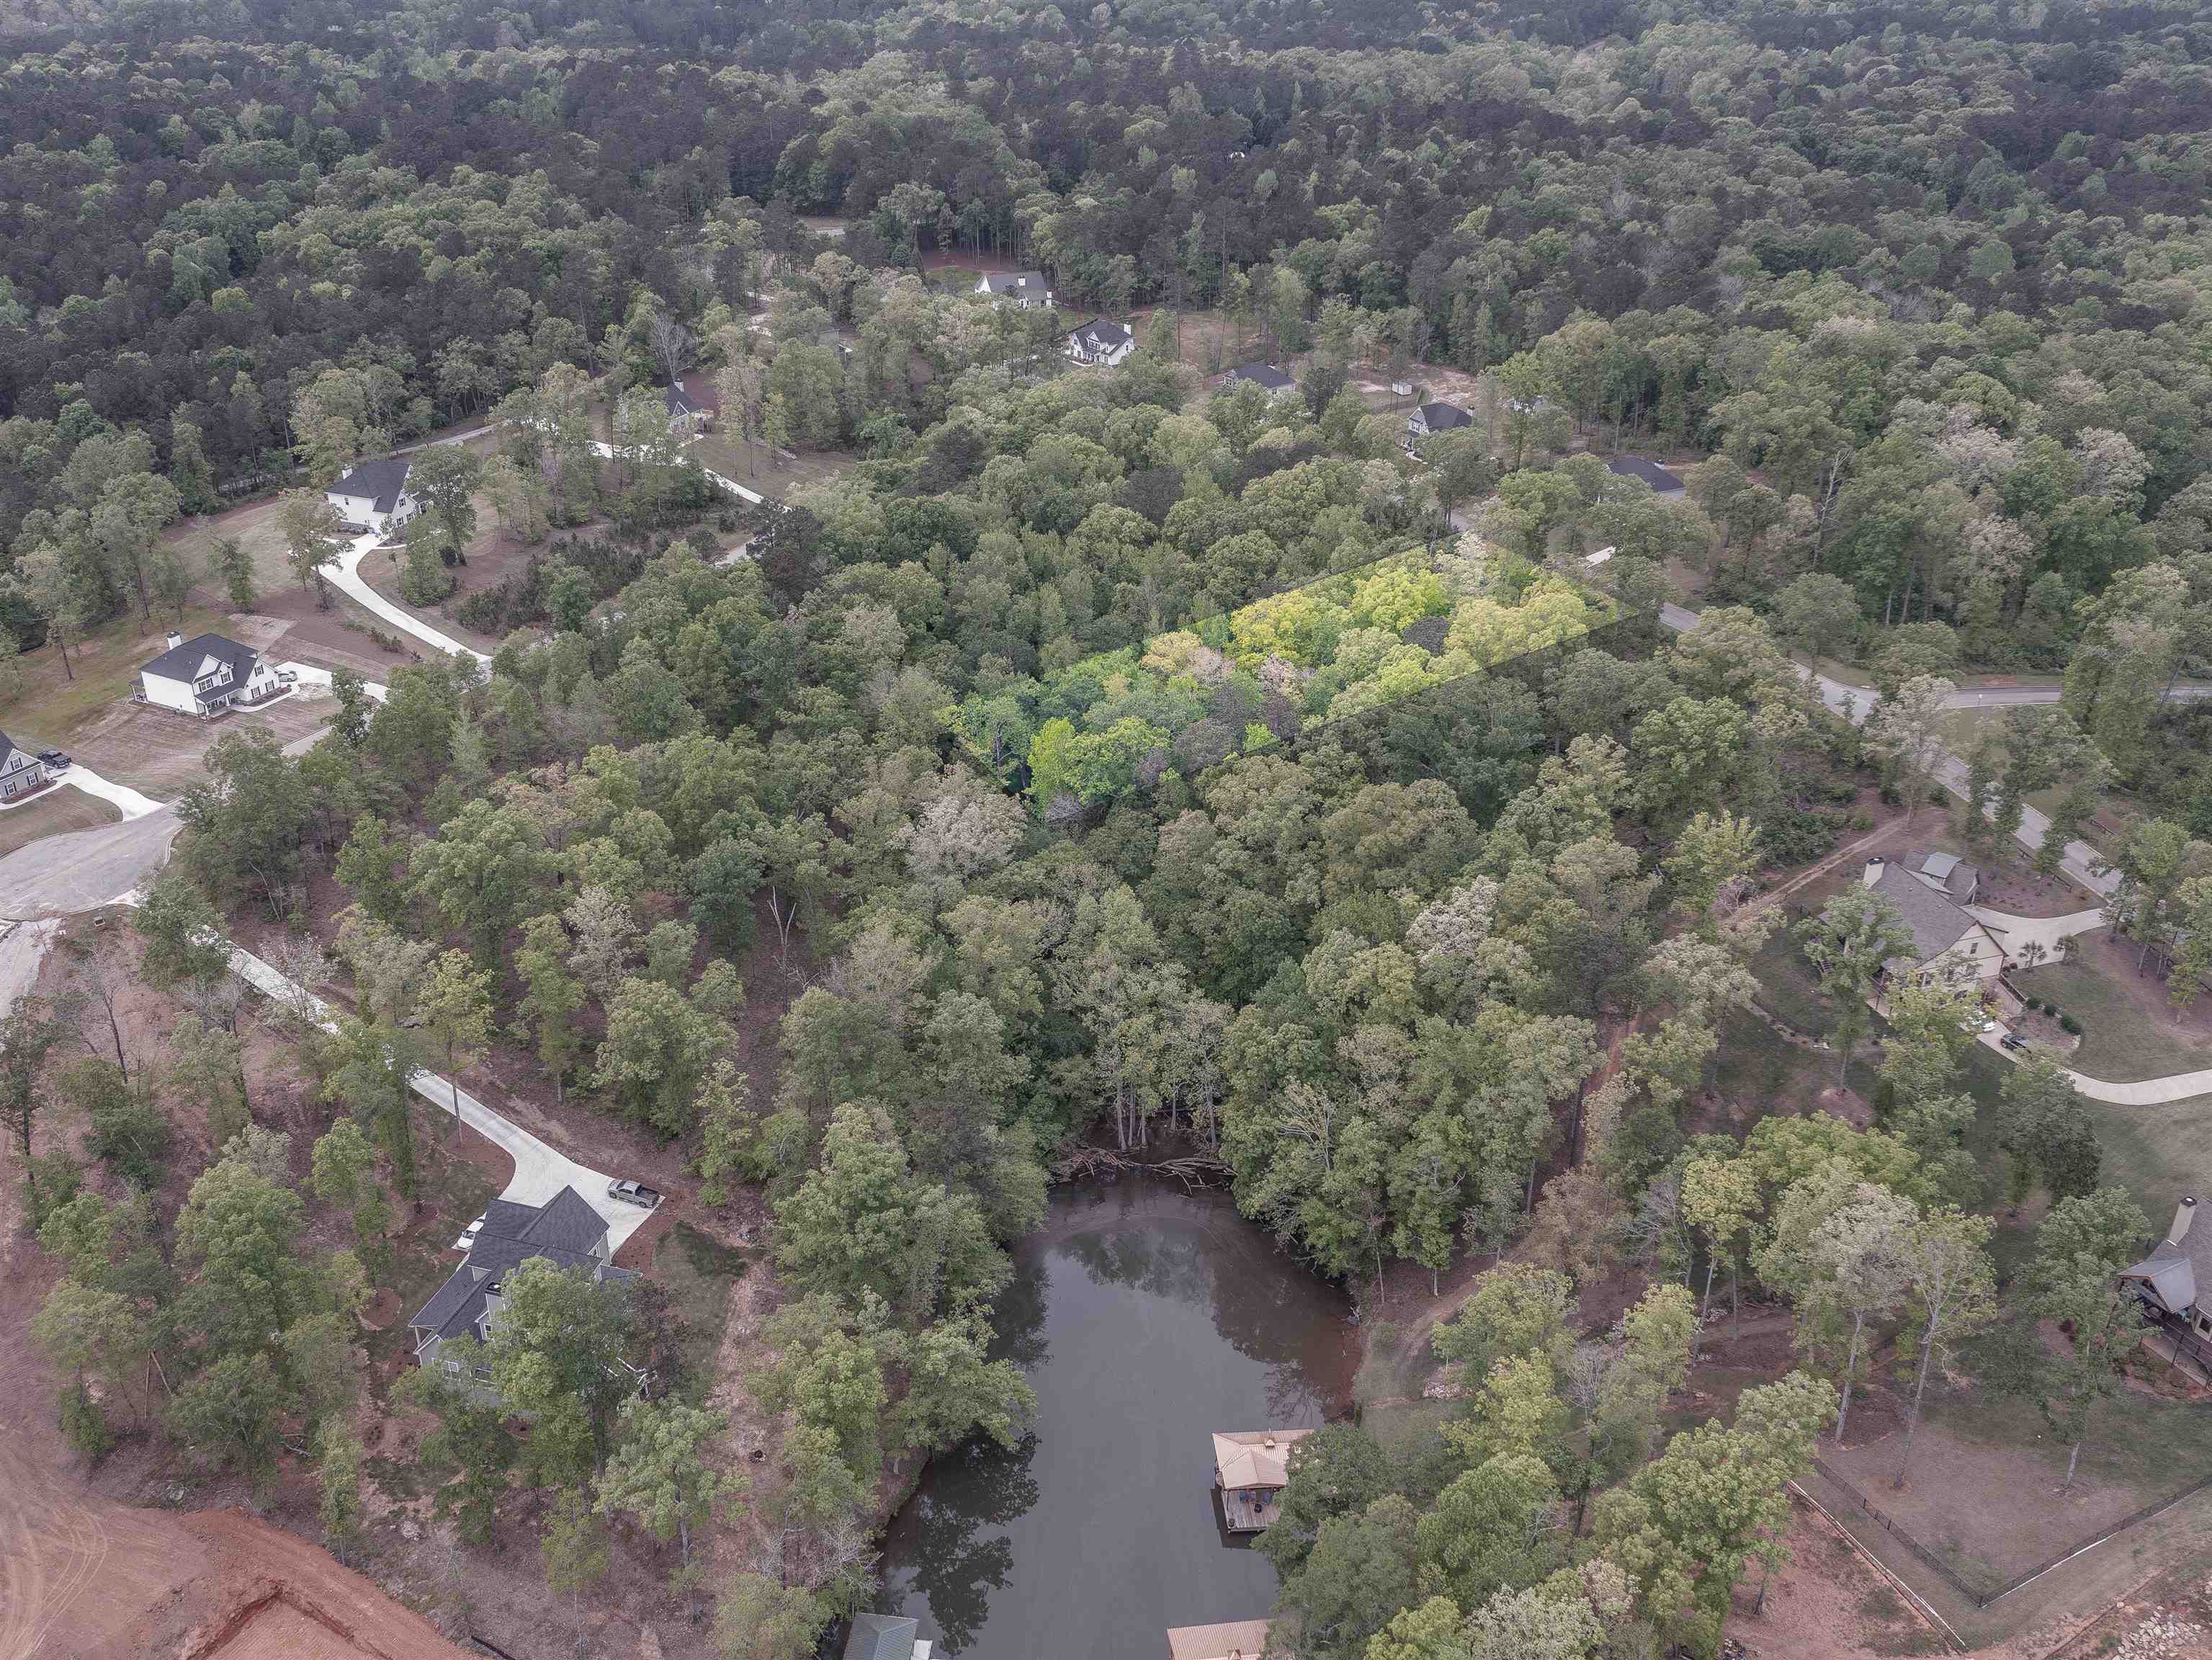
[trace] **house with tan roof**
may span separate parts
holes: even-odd
[[[1265,1619],[1250,1620],[1169,1629],[1166,1633],[1170,1660],[1259,1660],[1264,1652],[1271,1622]]]
[[[1312,1432],[1309,1429],[1273,1429],[1253,1432],[1215,1432],[1212,1436],[1216,1486],[1220,1493],[1224,1525],[1232,1532],[1258,1532],[1271,1525],[1279,1514],[1276,1499],[1288,1481],[1288,1462],[1291,1447]]]

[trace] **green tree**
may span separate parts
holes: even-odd
[[[500,960],[501,941],[528,908],[545,873],[544,836],[537,821],[516,805],[496,806],[480,799],[470,801],[429,840],[416,843],[410,860],[413,895],[447,924],[470,934],[478,964],[489,967]]]
[[[195,1013],[179,1015],[168,1045],[169,1068],[161,1086],[185,1104],[191,1113],[207,1124],[210,1145],[220,1150],[252,1122],[246,1091],[242,1047],[238,1037],[221,1027],[209,1025]]]
[[[1846,1078],[1856,1041],[1868,1025],[1867,1002],[1878,976],[1890,959],[1913,953],[1912,937],[1893,904],[1862,885],[1851,885],[1831,898],[1817,915],[1805,920],[1796,929],[1805,953],[1835,1012],[1832,1035],[1839,1052],[1838,1083]]]
[[[680,1563],[678,1578],[688,1593],[692,1583],[690,1529],[709,1520],[718,1503],[732,1491],[732,1482],[707,1462],[706,1453],[726,1431],[721,1416],[671,1399],[655,1402],[632,1396],[620,1408],[621,1439],[598,1485],[598,1508],[604,1513],[628,1513],[664,1545],[672,1536],[679,1541]]]
[[[208,573],[210,580],[222,584],[234,613],[252,611],[258,600],[257,574],[252,560],[240,539],[231,537],[215,537],[210,544]]]
[[[556,1596],[566,1592],[571,1597],[571,1620],[577,1631],[579,1653],[583,1649],[584,1635],[580,1615],[581,1591],[605,1577],[612,1561],[606,1530],[581,1491],[565,1487],[556,1493],[544,1522],[540,1545],[541,1557],[548,1588]]]
[[[1277,1614],[1288,1616],[1297,1653],[1314,1660],[1359,1660],[1371,1638],[1415,1600],[1418,1514],[1406,1497],[1390,1493],[1357,1511],[1326,1519],[1302,1571],[1284,1583],[1276,1602]]]
[[[329,587],[321,569],[337,557],[343,538],[343,526],[336,510],[319,490],[289,491],[282,499],[277,520],[286,543],[289,562],[303,589],[315,593],[319,608],[330,608]]]
[[[1850,585],[1836,576],[1820,573],[1806,573],[1791,580],[1775,594],[1777,635],[1805,654],[1808,666],[1815,665],[1819,657],[1840,655],[1856,632],[1862,617],[1857,597]]]
[[[524,925],[521,948],[516,952],[515,965],[526,989],[517,1010],[523,1032],[533,1037],[539,1063],[556,1086],[556,1101],[564,1098],[567,1075],[584,1047],[585,1035],[574,1017],[584,1003],[583,986],[568,970],[570,944],[560,915],[548,913],[532,917]]]
[[[510,1409],[477,1385],[478,1371],[489,1364],[472,1336],[446,1340],[438,1351],[441,1364],[457,1368],[453,1377],[440,1370],[414,1369],[403,1377],[396,1395],[404,1405],[434,1414],[438,1424],[422,1442],[420,1456],[426,1468],[449,1477],[437,1490],[434,1501],[440,1515],[453,1515],[461,1538],[475,1544],[488,1543],[497,1504],[507,1491],[507,1475],[515,1457],[515,1442],[507,1427]]]
[[[2045,1359],[2045,1383],[2040,1392],[2040,1407],[2049,1427],[2070,1450],[2062,1492],[2069,1490],[2096,1403],[2119,1392],[2122,1370],[2148,1329],[2142,1306],[2132,1288],[2121,1286],[2115,1275],[2126,1260],[2073,1249],[2075,1230],[2061,1226],[2047,1241],[2039,1231],[2039,1256],[2032,1274],[2040,1290],[2035,1311],[2057,1324],[2068,1341],[2060,1356]]]
[[[489,1037],[491,1023],[491,976],[489,971],[477,971],[468,953],[448,950],[435,960],[420,991],[418,1006],[426,1028],[444,1052],[451,1102],[456,1125],[459,1123],[458,1073],[463,1064],[473,1064]]]
[[[1892,1486],[1902,1487],[1910,1467],[1910,1448],[1920,1420],[1922,1403],[1931,1365],[1938,1352],[1948,1353],[1994,1315],[1994,1274],[1985,1248],[1994,1225],[1990,1218],[1965,1215],[1954,1207],[1925,1213],[1904,1236],[1901,1252],[1906,1286],[1905,1305],[1919,1324],[1918,1354],[1899,1468]]]
[[[493,1387],[512,1411],[529,1415],[533,1427],[528,1452],[541,1483],[580,1485],[602,1464],[611,1446],[617,1408],[634,1388],[634,1373],[626,1363],[631,1333],[625,1293],[617,1284],[595,1280],[584,1269],[560,1269],[544,1259],[533,1257],[507,1277],[501,1310],[486,1353]]]
[[[327,1536],[342,1565],[345,1562],[347,1547],[357,1532],[364,1515],[360,1485],[362,1448],[349,1426],[335,1416],[325,1421],[318,1435],[319,1515]]]
[[[608,1011],[605,1037],[599,1046],[592,1086],[611,1091],[626,1116],[649,1125],[669,1139],[687,1133],[697,1121],[699,1089],[715,1060],[726,1051],[731,1036],[721,1022],[693,1006],[681,993],[659,982],[630,976],[623,981]]]

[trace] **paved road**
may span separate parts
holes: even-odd
[[[514,1173],[499,1197],[518,1203],[543,1206],[565,1186],[574,1188],[609,1224],[611,1251],[617,1249],[650,1217],[650,1211],[608,1198],[609,1176],[571,1160],[533,1134],[489,1107],[466,1091],[459,1091],[458,1107],[461,1122],[510,1155]],[[234,946],[231,954],[232,971],[263,994],[294,1006],[305,995],[327,1031],[337,1028],[326,1004],[307,994],[264,960]],[[417,1071],[409,1080],[411,1089],[440,1113],[453,1114],[458,1092],[451,1080],[427,1071]]]
[[[2084,842],[2069,842],[2061,865],[2063,875],[2099,897],[2109,897],[2118,885],[2118,876],[2102,867],[2101,857]],[[1800,669],[1817,687],[1825,706],[1861,725],[1880,697],[1874,689],[1850,685]],[[2056,687],[1988,689],[1956,694],[1947,703],[1951,707],[1977,707],[1960,698],[2001,697],[2014,702],[2056,702],[2060,694]],[[1946,754],[1935,768],[1934,780],[1949,794],[1963,800],[1967,794],[1967,764],[1958,757]],[[2050,827],[2047,816],[2032,807],[2024,807],[2021,823],[2014,838],[2032,852],[2041,848]],[[1662,607],[1662,621],[1669,628],[1686,634],[1696,627],[1699,614],[1670,603]],[[2191,687],[2176,689],[2194,696],[2206,689]]]

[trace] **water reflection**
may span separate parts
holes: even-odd
[[[1018,1251],[1016,1278],[1000,1300],[998,1352],[1022,1364],[1040,1400],[1035,1433],[1013,1450],[975,1445],[936,1461],[887,1535],[884,1607],[915,1614],[943,1651],[963,1660],[1034,1660],[1048,1639],[1054,1660],[1118,1660],[1164,1651],[1164,1628],[1264,1614],[1276,1589],[1267,1562],[1222,1530],[1211,1484],[1210,1433],[1218,1429],[1316,1424],[1348,1408],[1352,1360],[1343,1298],[1280,1253],[1224,1200],[1133,1181],[1057,1195],[1046,1227]]]

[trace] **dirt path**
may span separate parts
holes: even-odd
[[[56,1380],[28,1339],[29,1319],[54,1279],[54,1271],[27,1243],[15,1243],[0,1274],[0,1397],[10,1408],[0,1427],[0,1660],[51,1655],[91,1660],[141,1660],[148,1655],[225,1655],[234,1651],[230,1634],[252,1630],[256,1609],[276,1598],[307,1614],[328,1639],[325,1652],[416,1660],[457,1660],[465,1652],[361,1575],[343,1567],[323,1548],[234,1510],[181,1514],[120,1505],[92,1491],[61,1438],[52,1407]],[[13,1215],[0,1215],[7,1237],[20,1240]]]

